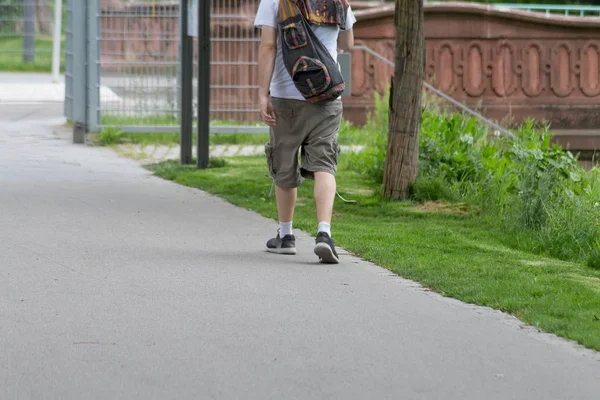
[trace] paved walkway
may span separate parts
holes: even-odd
[[[0,399],[427,399],[544,399],[597,399],[600,392],[600,355],[549,335],[542,334],[501,313],[443,298],[367,262],[343,253],[341,266],[317,265],[310,236],[297,231],[299,252],[296,257],[270,255],[263,250],[265,240],[275,232],[276,224],[252,212],[237,208],[203,192],[154,178],[134,161],[117,156],[112,150],[71,144],[69,133],[55,127],[60,124],[61,106],[0,105]]]
[[[4,104],[27,103],[63,103],[65,95],[65,77],[61,75],[58,82],[53,82],[51,74],[43,73],[24,73],[0,72],[0,105]],[[120,104],[122,100],[108,86],[100,85],[100,97],[104,103],[114,105]]]

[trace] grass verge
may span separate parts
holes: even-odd
[[[380,194],[380,185],[349,169],[342,158],[338,180],[338,189],[345,198],[357,199],[357,203],[347,204],[336,199],[333,233],[338,244],[354,254],[389,269],[403,277],[417,281],[443,295],[510,313],[534,327],[576,341],[589,348],[600,350],[600,272],[579,263],[570,263],[510,249],[502,244],[508,234],[497,227],[495,220],[466,205],[441,205],[437,203],[414,204],[407,202],[392,202],[384,200]],[[274,194],[270,193],[271,180],[266,177],[267,169],[263,157],[240,157],[227,159],[227,163],[219,168],[200,170],[171,161],[147,166],[157,176],[218,195],[233,204],[259,213],[268,218],[277,219]],[[315,234],[314,205],[312,198],[312,181],[307,181],[300,188],[294,224],[299,229]]]
[[[51,72],[52,64],[52,55],[53,41],[51,37],[42,37],[35,38],[35,62],[31,63],[23,63],[23,40],[21,37],[17,38],[0,38],[0,65],[0,71],[13,72]],[[61,58],[61,71],[64,71],[64,55]],[[64,49],[64,39],[61,47]]]
[[[159,146],[161,145],[170,146],[180,145],[180,138],[179,133],[125,133],[117,129],[112,128],[108,128],[96,135],[91,135],[93,140],[97,145],[106,146],[121,144],[132,144],[146,146],[152,145]],[[209,140],[211,145],[264,145],[269,139],[268,134],[211,134]],[[193,134],[193,143],[197,144],[197,136]]]
[[[180,135],[178,132],[174,133],[125,133],[117,126],[140,124],[140,120],[130,119],[130,120],[112,117],[105,117],[102,124],[111,125],[104,129],[97,135],[93,139],[97,144],[106,146],[124,143],[146,145],[178,145],[180,142]],[[269,134],[235,134],[219,133],[217,134],[211,134],[209,140],[211,145],[263,145],[269,141]],[[343,121],[339,133],[339,143],[342,145],[362,145],[369,142],[370,138],[374,136],[370,131],[354,126],[348,121]],[[142,119],[141,121],[150,125],[176,125],[176,120],[154,117],[149,119]],[[228,125],[227,122],[219,121],[212,123],[215,125]],[[193,144],[197,143],[197,135],[193,133]]]

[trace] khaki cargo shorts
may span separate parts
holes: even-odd
[[[265,145],[265,152],[270,173],[276,185],[282,188],[294,188],[299,186],[304,179],[314,179],[314,172],[328,172],[335,176],[340,148],[338,144],[338,134],[342,117],[343,106],[341,99],[325,102],[312,104],[299,100],[271,98],[276,116],[276,126],[270,129],[270,142]]]

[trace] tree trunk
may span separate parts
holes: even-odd
[[[42,35],[52,35],[54,23],[53,18],[54,18],[53,9],[51,6],[52,2],[48,0],[36,0],[36,32]]]
[[[395,71],[390,92],[388,145],[383,184],[385,197],[393,199],[407,199],[410,186],[415,181],[417,173],[419,154],[419,134],[421,118],[421,110],[422,88],[425,70],[425,56],[423,0],[396,0],[395,22],[396,32],[396,50]]]

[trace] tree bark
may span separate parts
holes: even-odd
[[[395,71],[390,92],[388,146],[384,174],[384,194],[386,198],[395,199],[406,199],[409,194],[410,185],[415,181],[418,167],[419,151],[419,134],[421,119],[421,111],[422,89],[425,71],[425,56],[423,0],[396,0],[395,20],[396,34],[396,48]]]
[[[36,0],[36,33],[43,35],[52,35],[54,23],[53,18],[54,18],[53,11],[51,6],[51,2],[47,0]]]

